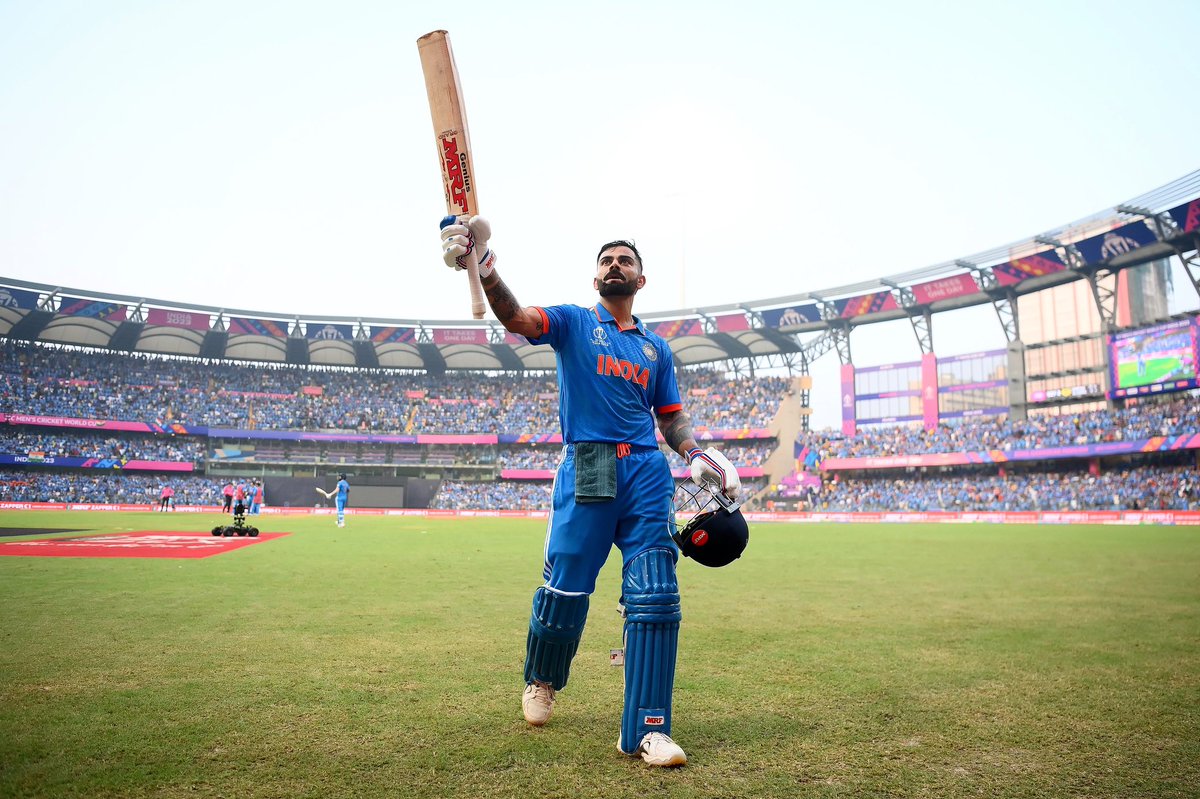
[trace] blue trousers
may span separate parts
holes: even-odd
[[[548,589],[561,594],[590,594],[594,592],[597,576],[614,545],[620,549],[624,565],[640,552],[653,548],[676,550],[672,537],[672,503],[674,484],[666,458],[658,448],[632,452],[617,461],[617,498],[607,502],[577,504],[575,500],[575,467],[573,450],[569,445],[555,477],[552,509],[547,527],[543,576]]]

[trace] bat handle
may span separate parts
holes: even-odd
[[[464,257],[467,271],[471,297],[471,311],[474,319],[484,319],[486,307],[482,285],[479,275],[478,254],[474,250]]]

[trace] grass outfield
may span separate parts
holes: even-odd
[[[675,736],[691,758],[681,771],[654,770],[616,753],[621,671],[608,665],[608,650],[620,644],[619,569],[611,559],[603,573],[572,677],[547,728],[527,729],[518,706],[528,605],[539,578],[543,524],[536,521],[353,517],[343,531],[328,517],[264,517],[260,526],[292,535],[201,560],[0,557],[0,796],[7,797],[644,797],[1196,797],[1200,786],[1200,529],[1184,527],[921,525],[755,525],[746,557],[723,571],[682,563],[684,617],[675,702]],[[101,532],[210,529],[213,517],[185,514],[2,512],[0,527],[85,527]]]

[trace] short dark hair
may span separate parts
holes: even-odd
[[[615,240],[602,245],[597,255],[596,260],[598,262],[603,253],[608,250],[617,247],[627,247],[634,253],[640,270],[643,268],[643,263],[642,258],[636,246],[632,241],[624,240]]]

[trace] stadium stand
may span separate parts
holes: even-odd
[[[1006,245],[886,278],[757,302],[648,315],[646,326],[669,341],[698,442],[726,449],[750,490],[747,507],[865,510],[1158,508],[1191,509],[1200,430],[1200,320],[1195,313],[1170,313],[1166,287],[1174,259],[1200,293],[1200,171],[1082,219]],[[553,353],[509,334],[492,321],[458,324],[232,316],[224,310],[90,292],[0,278],[0,454],[5,500],[30,501],[29,497],[157,497],[165,480],[175,481],[178,502],[207,502],[215,483],[248,475],[276,481],[268,495],[312,502],[311,480],[344,470],[394,496],[439,508],[544,508],[560,443]],[[933,348],[933,319],[940,313],[987,305],[996,310],[1006,347],[941,357]],[[921,360],[859,366],[850,357],[850,332],[858,326],[903,321],[911,323]],[[841,365],[841,432],[809,433],[810,361],[835,350]],[[1023,337],[1018,303],[1033,299],[1035,331]]]
[[[62,501],[74,493],[75,501],[110,503],[159,495],[167,468],[187,470],[170,476],[178,504],[215,502],[213,484],[252,475],[267,477],[353,468],[358,475],[416,476],[447,481],[433,498],[434,507],[491,507],[490,502],[511,502],[522,508],[545,508],[562,445],[548,431],[558,430],[557,391],[553,376],[533,375],[517,388],[507,376],[291,368],[256,364],[202,364],[189,360],[70,349],[4,339],[0,348],[0,375],[5,389],[0,400],[0,458],[29,470],[24,481],[10,474],[1,501]],[[778,446],[778,438],[767,428],[791,386],[786,377],[734,378],[709,370],[681,371],[682,389],[696,417],[718,419],[722,428],[699,427],[748,471],[758,469]],[[92,470],[101,466],[124,472],[99,479]],[[719,440],[726,428],[737,436],[754,435],[759,438]],[[518,479],[501,479],[506,469],[521,472]]]
[[[957,469],[936,473],[915,473],[864,475],[827,479],[812,489],[771,497],[778,506],[813,511],[957,511],[1130,510],[1200,510],[1197,500],[1197,472],[1194,464],[1169,465],[1143,462],[1122,465],[1094,474],[1083,468],[1055,471],[1006,471],[1002,474],[982,472],[978,469]]]

